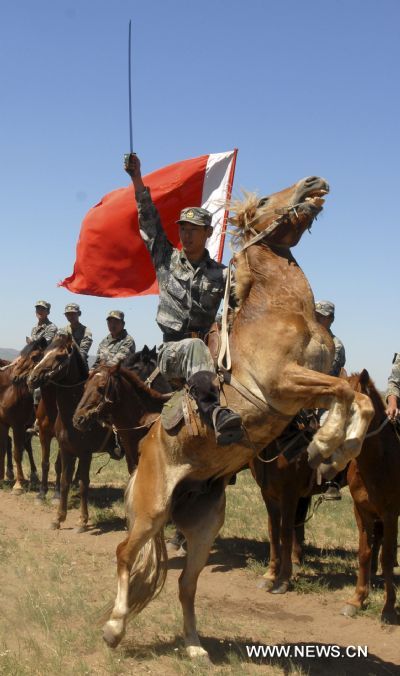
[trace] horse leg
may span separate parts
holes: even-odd
[[[16,425],[13,429],[13,455],[16,467],[16,474],[17,478],[12,491],[14,495],[21,495],[23,492],[23,486],[25,482],[25,479],[22,466],[22,457],[24,446],[25,428]]]
[[[303,547],[305,539],[305,522],[311,502],[311,496],[300,497],[297,504],[295,518],[295,524],[293,532],[292,559],[293,568],[295,573],[300,568],[303,558]]]
[[[221,482],[216,482],[216,486],[212,489],[210,494],[201,495],[196,501],[193,509],[188,510],[188,514],[181,521],[178,516],[179,527],[185,536],[187,544],[187,554],[184,567],[179,579],[179,596],[182,607],[183,617],[184,640],[186,651],[190,658],[197,658],[208,659],[208,654],[201,645],[197,631],[194,604],[198,578],[207,562],[210,550],[215,538],[224,522],[225,506],[225,491]],[[190,523],[185,523],[188,519]]]
[[[61,473],[61,483],[60,500],[56,514],[51,526],[54,529],[60,529],[60,524],[66,520],[67,510],[68,496],[73,474],[75,458],[66,450],[61,447],[60,448],[62,472]]]
[[[39,439],[41,447],[41,479],[39,492],[37,496],[37,500],[44,500],[48,491],[48,477],[50,465],[50,456],[51,442],[53,435],[53,426],[46,424],[46,420],[42,421],[39,417],[38,421],[39,433]]]
[[[12,442],[11,438],[7,433],[6,437],[7,441],[6,442],[6,449],[5,454],[6,452],[7,463],[6,478],[10,481],[14,481],[14,474],[12,458]],[[0,477],[2,476],[4,479],[4,454],[2,462],[0,457],[0,466],[3,461],[3,470],[0,469]],[[0,454],[1,456],[1,449]]]
[[[263,497],[267,508],[268,516],[268,528],[270,547],[270,557],[267,570],[262,577],[257,586],[268,591],[272,589],[279,575],[280,565],[280,529],[281,515],[279,503],[263,493]]]
[[[380,550],[383,540],[383,522],[379,519],[375,519],[373,529],[373,539],[371,561],[371,578],[372,582],[376,577],[377,579],[378,562]]]
[[[298,498],[294,493],[292,487],[289,487],[291,494],[283,487],[280,502],[280,512],[281,516],[280,525],[280,563],[279,574],[274,586],[270,591],[274,594],[282,594],[287,592],[292,575],[292,549],[296,510]]]
[[[28,455],[30,464],[30,487],[34,490],[39,482],[37,471],[33,455],[32,446],[32,439],[31,435],[30,435],[25,432],[24,445],[26,451]]]
[[[127,619],[130,614],[138,614],[162,588],[167,574],[167,554],[164,540],[163,527],[168,518],[172,492],[180,477],[174,467],[174,476],[169,476],[158,453],[158,447],[151,448],[150,443],[146,448],[147,453],[143,453],[136,472],[131,476],[125,496],[125,503],[130,529],[128,537],[118,545],[116,553],[117,557],[118,588],[117,595],[111,615],[103,629],[103,638],[110,647],[115,648],[124,636]]]
[[[90,469],[92,457],[92,453],[84,453],[79,459],[78,467],[76,472],[79,476],[80,502],[80,518],[77,525],[77,532],[81,533],[86,531],[89,518],[88,511],[88,495],[90,479]]]
[[[396,595],[396,590],[393,577],[393,570],[395,562],[395,551],[394,544],[397,543],[398,521],[398,514],[394,513],[390,513],[385,515],[383,519],[383,539],[381,560],[382,566],[382,570],[385,586],[385,601],[381,616],[381,622],[391,624],[398,624],[398,617],[395,609]]]
[[[0,423],[0,483],[3,484],[5,475],[5,460],[7,455],[7,478],[9,478],[8,474],[11,468],[12,475],[13,479],[12,464],[12,460],[11,449],[10,445],[11,441],[10,437],[8,435],[8,428]]]
[[[356,503],[354,503],[354,511],[359,532],[359,549],[358,553],[359,567],[356,588],[353,596],[341,610],[341,614],[351,617],[355,616],[358,610],[362,608],[364,603],[368,596],[369,592],[372,547],[373,529],[373,517],[365,512],[360,510]]]
[[[56,476],[54,494],[52,500],[53,502],[57,502],[60,500],[61,492],[61,473],[62,471],[61,452],[59,448],[57,455],[55,463],[55,470]]]

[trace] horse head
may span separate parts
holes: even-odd
[[[74,345],[70,334],[61,333],[57,335],[46,349],[39,363],[33,369],[28,378],[28,384],[31,389],[37,388],[43,386],[50,381],[54,382],[58,382],[64,378],[69,368],[70,362],[72,355],[76,349]]]
[[[111,413],[114,406],[119,403],[118,381],[120,368],[120,364],[109,366],[105,364],[101,364],[90,374],[85,386],[83,395],[76,409],[73,419],[74,426],[81,431],[89,430],[95,423],[109,423]]]
[[[157,351],[156,346],[150,349],[147,345],[144,345],[143,349],[129,356],[123,361],[122,366],[132,371],[144,382],[159,392],[165,394],[171,392],[171,386],[167,380],[157,369]]]
[[[42,358],[47,347],[47,343],[46,338],[42,337],[28,343],[21,351],[19,356],[15,361],[13,367],[13,377],[12,379],[14,384],[20,384],[26,381],[30,373],[35,366]]]
[[[242,245],[249,242],[252,238],[263,232],[265,233],[265,242],[270,245],[281,246],[290,248],[297,244],[305,230],[310,229],[313,221],[323,208],[324,197],[329,191],[329,186],[325,179],[318,177],[307,177],[299,181],[290,187],[260,199],[254,194],[247,194],[245,200],[234,204],[235,215],[230,219],[236,229],[235,240]]]
[[[385,411],[385,407],[383,403],[382,398],[378,391],[367,370],[363,369],[360,373],[354,373],[347,377],[347,380],[354,391],[367,395],[370,399],[373,405],[375,413],[375,418],[379,419],[380,422],[385,419],[386,415]]]

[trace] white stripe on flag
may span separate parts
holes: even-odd
[[[223,153],[210,154],[208,158],[203,186],[202,203],[202,207],[209,210],[213,215],[212,221],[213,233],[207,243],[207,247],[211,257],[218,260],[218,255],[220,251],[220,244],[229,186],[231,175],[232,164],[235,156],[235,151],[231,151]]]

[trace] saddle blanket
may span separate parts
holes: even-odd
[[[199,436],[199,422],[197,406],[195,402],[189,395],[187,388],[184,388],[175,392],[172,396],[164,405],[161,414],[161,421],[163,426],[166,431],[170,431],[179,425],[184,420],[189,432],[193,436]]]

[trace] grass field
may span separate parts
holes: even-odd
[[[101,641],[97,619],[102,608],[115,594],[115,544],[124,537],[123,489],[127,474],[125,461],[107,463],[107,456],[98,456],[93,461],[90,505],[91,531],[82,535],[73,533],[77,500],[73,495],[70,501],[71,511],[64,529],[56,533],[49,528],[53,507],[49,498],[46,504],[37,507],[32,492],[15,499],[8,485],[0,491],[0,587],[2,598],[2,612],[0,616],[0,674],[7,676],[54,674],[206,673],[207,669],[191,664],[182,652],[180,604],[176,593],[176,579],[182,560],[174,560],[166,589],[130,626],[131,640],[125,640],[118,651],[112,653]],[[264,570],[268,557],[266,513],[259,490],[247,470],[240,474],[236,485],[227,490],[228,503],[226,520],[211,556],[211,572],[221,574],[221,582],[209,588],[215,577],[208,576],[199,591],[199,629],[214,658],[217,673],[262,673],[281,674],[322,673],[285,660],[256,666],[246,655],[243,644],[262,634],[263,640],[276,641],[280,631],[277,625],[263,620],[262,604],[272,603],[276,598],[264,593],[253,605],[245,608],[246,589],[255,589],[255,581]],[[294,584],[294,591],[279,600],[286,613],[294,598],[301,608],[317,598],[323,613],[338,589],[343,598],[350,595],[355,583],[357,538],[350,494],[344,488],[342,502],[323,503],[314,517],[306,526],[306,560],[301,577]],[[371,592],[370,602],[361,619],[371,618],[379,631],[379,617],[382,605],[382,590]],[[225,601],[212,602],[223,584]],[[232,606],[230,612],[222,612],[225,603]]]

